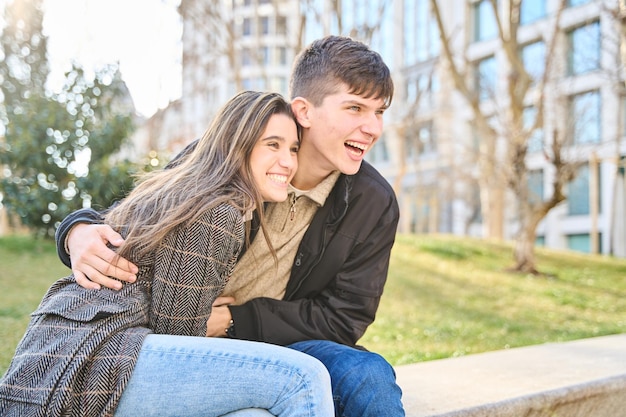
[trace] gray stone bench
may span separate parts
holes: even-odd
[[[398,382],[403,391],[403,399],[408,417],[573,417],[626,417],[626,333],[560,343],[552,343],[470,355],[462,357],[424,362],[396,367]]]

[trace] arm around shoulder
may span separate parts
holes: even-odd
[[[76,225],[81,223],[92,224],[102,224],[103,221],[101,215],[96,211],[90,208],[86,208],[74,212],[65,217],[57,229],[55,235],[57,249],[57,253],[60,259],[66,266],[71,268],[71,263],[69,254],[66,247],[66,240],[72,228]]]

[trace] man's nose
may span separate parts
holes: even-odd
[[[362,131],[370,136],[374,139],[377,139],[382,133],[382,118],[378,114],[373,112],[367,118],[364,122],[361,129]]]

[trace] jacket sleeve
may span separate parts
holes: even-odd
[[[297,341],[314,339],[329,340],[348,345],[355,345],[367,328],[374,320],[387,277],[391,250],[394,243],[399,217],[399,212],[396,200],[393,196],[382,210],[367,213],[360,207],[362,213],[377,219],[366,236],[356,242],[344,254],[329,245],[306,282],[325,282],[320,291],[302,289],[293,297],[283,300],[264,298],[253,299],[242,305],[229,307],[235,324],[236,338],[262,341],[282,345],[286,345]],[[340,265],[336,271],[327,265]],[[333,240],[342,238],[338,232]]]
[[[57,249],[57,253],[60,259],[67,267],[71,268],[71,263],[69,253],[66,251],[65,244],[66,239],[69,232],[73,226],[80,223],[95,224],[102,224],[103,222],[102,216],[95,210],[88,208],[86,209],[77,210],[65,217],[55,232],[55,237]]]
[[[188,225],[180,227],[166,237],[157,251],[155,258],[150,314],[150,328],[156,333],[195,336],[205,336],[207,320],[211,312],[213,302],[222,291],[233,269],[242,246],[245,232],[241,213],[231,205],[223,204],[210,210]]]

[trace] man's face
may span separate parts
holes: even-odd
[[[337,93],[327,96],[318,107],[310,107],[308,113],[310,125],[304,132],[299,159],[301,166],[308,165],[309,171],[330,171],[338,170],[345,174],[351,175],[357,172],[365,155],[381,135],[383,127],[383,113],[386,108],[383,99],[364,98],[361,96],[348,93],[348,86],[342,86]]]

